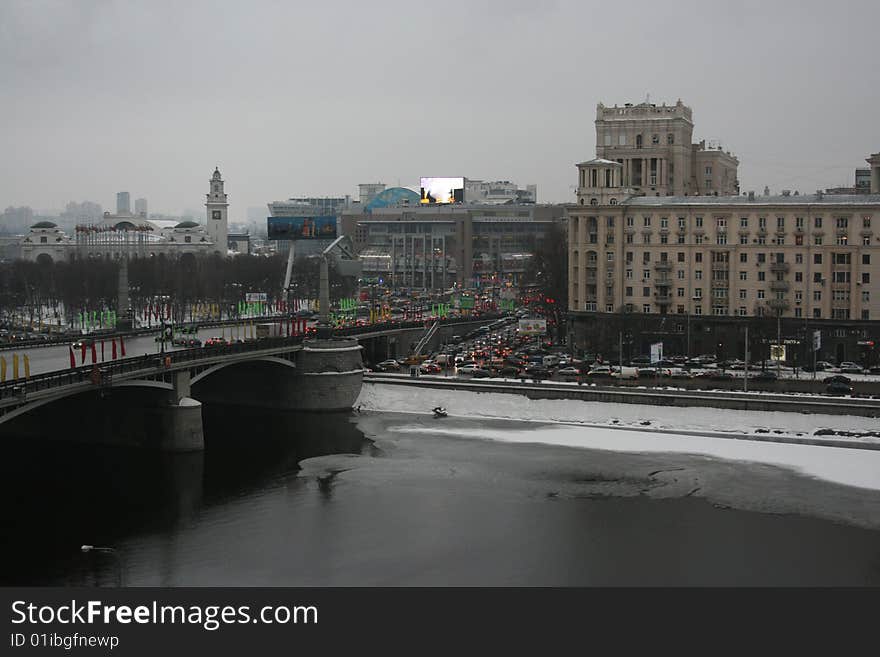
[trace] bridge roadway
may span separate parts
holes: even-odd
[[[703,407],[748,410],[792,412],[814,414],[849,415],[880,418],[880,400],[843,397],[829,397],[777,394],[761,392],[698,391],[669,389],[625,388],[610,386],[544,382],[537,383],[508,379],[469,379],[424,375],[416,379],[404,375],[364,373],[365,382],[401,385],[418,385],[431,388],[520,394],[532,399],[567,399],[649,405],[688,407]]]

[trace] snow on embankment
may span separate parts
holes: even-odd
[[[521,395],[448,390],[420,389],[416,386],[365,384],[357,403],[364,410],[427,415],[434,406],[444,406],[452,417],[519,420],[540,423],[532,426],[524,424],[521,430],[489,424],[483,428],[472,423],[451,425],[441,419],[428,425],[418,423],[393,427],[392,431],[409,434],[447,434],[451,437],[526,443],[537,443],[626,452],[656,452],[694,454],[730,460],[765,463],[790,468],[812,477],[863,488],[880,490],[880,449],[852,449],[785,442],[765,442],[770,436],[783,440],[808,440],[817,428],[828,427],[855,432],[875,431],[877,422],[871,418],[697,408],[683,408],[559,400],[531,400]],[[848,437],[846,441],[852,444],[860,439]],[[877,442],[876,438],[861,438],[866,442]],[[703,435],[689,435],[685,432],[703,432]]]

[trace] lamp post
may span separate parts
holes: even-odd
[[[124,572],[120,555],[114,548],[89,545],[81,545],[81,552],[85,553],[96,552],[111,554],[114,558],[116,564],[117,574],[117,586],[120,587],[124,586]]]

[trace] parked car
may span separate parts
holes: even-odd
[[[762,381],[769,382],[778,380],[777,373],[770,371],[764,371],[756,374],[750,377],[752,381]]]
[[[206,347],[220,346],[224,346],[229,343],[222,337],[213,336],[205,340],[204,345]]]
[[[420,365],[419,369],[422,374],[435,374],[441,372],[441,367],[435,363],[424,363]]]
[[[862,366],[856,363],[852,362],[842,362],[839,368],[842,373],[851,373],[860,374],[865,370]]]
[[[851,394],[853,390],[851,386],[845,383],[839,381],[835,381],[830,383],[826,386],[826,393],[836,395],[842,395]]]
[[[381,372],[400,371],[400,364],[396,360],[390,359],[381,362],[376,365],[376,371]]]
[[[847,385],[851,385],[852,381],[850,378],[842,375],[834,375],[829,377],[824,378],[822,381],[826,385],[834,383],[841,383]]]

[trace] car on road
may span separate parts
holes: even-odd
[[[375,368],[376,372],[388,372],[395,371],[395,372],[400,370],[400,365],[397,361],[392,359],[388,359],[377,364]]]
[[[478,366],[474,364],[466,365],[458,369],[458,374],[478,376],[488,376],[489,372]]]
[[[184,347],[188,346],[188,339],[183,336],[179,336],[172,339],[172,346],[180,346]]]
[[[94,344],[94,340],[91,338],[81,338],[72,344],[74,349],[79,349],[83,347],[83,346],[88,347],[92,346]]]
[[[580,370],[575,367],[565,367],[558,370],[557,374],[562,377],[571,378],[580,376]]]
[[[762,381],[769,382],[778,380],[777,373],[770,371],[763,371],[749,377],[752,381]]]
[[[851,394],[853,390],[851,386],[845,383],[839,381],[835,381],[826,385],[826,393],[834,395],[844,395]]]
[[[215,336],[206,339],[204,343],[204,347],[225,346],[228,344],[226,339],[222,337]]]
[[[856,363],[852,362],[842,362],[839,367],[841,373],[860,374],[864,371],[864,368],[860,365]]]
[[[842,375],[832,375],[834,376],[827,377],[822,380],[822,383],[826,384],[826,385],[834,383],[841,383],[847,385],[851,385],[852,381],[850,378]]]
[[[435,363],[424,363],[420,365],[419,369],[422,374],[433,374],[440,373],[442,370],[440,366]]]
[[[600,378],[608,377],[609,379],[612,375],[612,368],[608,366],[596,366],[589,371],[588,374],[589,377]]]

